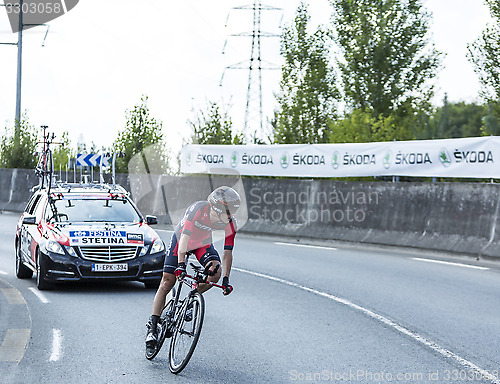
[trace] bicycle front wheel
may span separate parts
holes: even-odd
[[[46,174],[47,180],[47,184],[48,190],[50,190],[52,186],[52,182],[54,166],[53,161],[52,151],[50,150],[48,150],[47,163],[47,176]]]
[[[169,368],[172,373],[177,374],[183,370],[189,361],[197,344],[201,332],[204,316],[205,306],[203,296],[198,292],[194,292],[189,298],[187,305],[184,306],[182,312],[178,318],[170,344],[169,355]],[[186,319],[186,312],[192,307],[192,316]]]

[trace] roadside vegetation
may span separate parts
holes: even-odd
[[[329,25],[312,27],[307,2],[302,2],[297,9],[294,20],[284,28],[281,38],[282,76],[279,88],[276,92],[276,108],[271,122],[272,133],[266,137],[248,136],[234,128],[228,106],[209,100],[205,106],[193,111],[193,116],[187,119],[187,127],[191,133],[190,142],[201,144],[290,144],[337,143],[473,137],[484,135],[500,135],[500,6],[497,0],[483,0],[490,10],[493,22],[485,27],[483,33],[468,44],[468,58],[479,78],[482,88],[476,102],[450,101],[446,94],[440,105],[432,105],[431,101],[435,95],[436,79],[442,65],[443,52],[436,51],[429,31],[432,15],[424,8],[422,0],[330,0],[332,15]],[[58,140],[64,144],[54,149],[55,170],[67,165],[69,159],[82,152],[120,153],[116,163],[117,172],[129,172],[131,161],[134,167],[152,167],[156,172],[171,173],[177,168],[173,154],[158,149],[164,144],[163,123],[150,114],[147,96],[143,95],[138,103],[125,112],[126,122],[124,129],[118,133],[112,147],[97,149],[94,144],[87,150],[85,143],[78,143],[78,149],[73,149],[67,132]],[[25,113],[17,126],[5,128],[0,149],[0,166],[6,168],[32,168],[36,162],[37,132]],[[151,148],[147,156],[151,164],[136,159],[145,158],[146,148]]]

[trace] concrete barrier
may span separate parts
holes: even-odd
[[[391,245],[457,252],[496,257],[500,257],[500,226],[498,214],[499,210],[500,186],[491,184],[443,183],[336,182],[325,180],[292,180],[253,179],[245,180],[250,218],[244,230],[256,233],[270,233],[279,235]]]
[[[341,182],[319,179],[320,180],[227,177],[221,176],[191,176],[181,177],[149,175],[131,175],[131,188],[135,201],[143,212],[157,215],[162,223],[178,223],[187,207],[194,201],[205,199],[212,189],[220,185],[238,186],[245,198],[247,216],[239,217],[239,223],[246,223],[240,231],[258,234],[270,234],[300,238],[312,238],[411,247],[495,257],[500,257],[500,226],[499,219],[500,185],[472,183],[398,183],[376,182]]]
[[[200,200],[206,200],[208,196],[215,187],[222,185],[226,185],[235,186],[235,184],[240,183],[240,190],[244,196],[243,185],[238,177],[212,176],[189,176],[183,177],[163,175],[141,174],[129,174],[130,184],[130,189],[135,202],[143,213],[151,214],[157,216],[160,224],[172,224],[176,225],[182,218],[188,206],[194,202]]]
[[[38,183],[33,171],[18,169],[0,169],[0,210],[19,212],[23,211],[30,195],[31,195],[30,189]]]
[[[127,175],[119,174],[116,181],[130,191],[137,205],[143,213],[156,215],[163,224],[176,224],[181,218],[187,206],[197,200],[205,199],[212,189],[220,185],[238,185],[246,203],[246,216],[241,220],[243,232],[288,236],[296,238],[310,238],[411,247],[471,254],[485,257],[500,258],[500,185],[473,183],[398,183],[376,182],[343,182],[324,180],[253,178],[193,176],[185,177],[150,175]],[[32,170],[20,170],[0,169],[0,210],[22,212],[30,195],[30,188],[39,183]]]

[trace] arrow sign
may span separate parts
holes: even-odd
[[[101,158],[102,160],[102,166],[107,166],[108,164],[108,158],[106,157],[101,157],[101,155],[95,154],[87,154],[83,153],[85,154],[77,154],[77,165],[82,166],[93,166],[91,167],[100,166],[101,164]]]

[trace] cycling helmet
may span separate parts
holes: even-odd
[[[222,186],[217,188],[208,196],[208,200],[212,209],[220,216],[224,212],[230,217],[234,215],[240,206],[241,200],[239,194],[232,188],[226,186]]]

